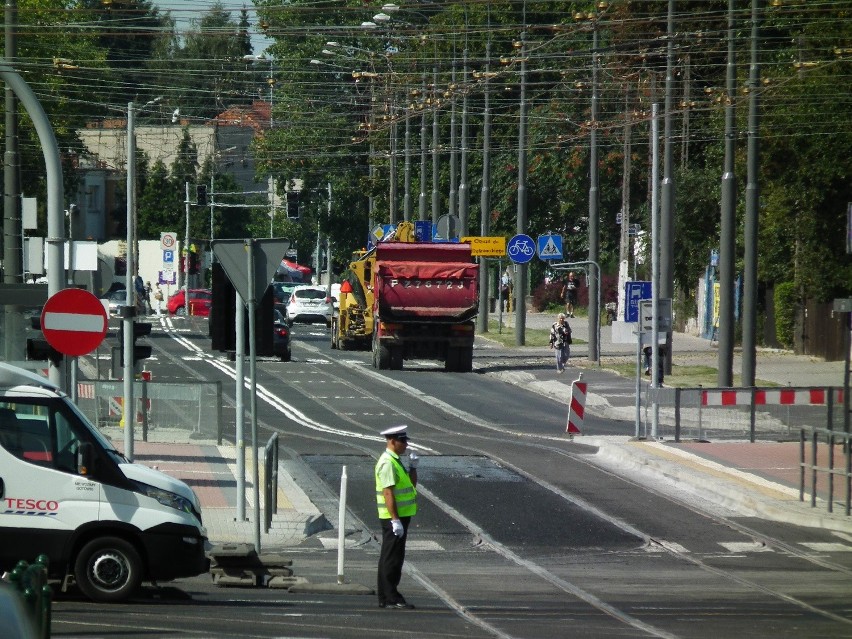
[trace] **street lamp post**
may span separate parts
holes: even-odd
[[[128,460],[133,461],[133,443],[135,414],[133,386],[134,378],[134,318],[136,311],[134,300],[134,278],[136,267],[134,256],[136,205],[136,151],[135,128],[135,106],[132,100],[128,103],[127,126],[127,169],[126,244],[125,305],[122,309],[123,334],[123,413],[125,434],[124,443],[124,455]],[[142,110],[162,99],[158,97],[142,105]]]

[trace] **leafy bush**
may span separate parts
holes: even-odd
[[[560,278],[550,283],[543,283],[534,289],[532,295],[534,308],[540,313],[554,307],[564,310],[564,301],[560,295],[564,281]],[[617,275],[611,275],[603,274],[601,284],[601,301],[602,309],[607,302],[617,302],[617,291],[618,279]],[[588,296],[589,292],[587,278],[582,276],[578,278],[577,299],[577,308],[588,307]]]
[[[781,345],[787,348],[793,348],[794,342],[795,315],[798,303],[794,281],[776,283],[774,290],[774,299],[776,331],[776,338]]]

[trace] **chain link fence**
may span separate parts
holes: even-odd
[[[186,383],[159,381],[134,381],[135,425],[136,438],[141,440],[168,441],[174,439],[165,435],[174,434],[192,439],[216,439],[217,443],[222,444],[222,382],[208,382],[196,381],[190,384]],[[108,432],[122,428],[123,398],[123,381],[86,381],[78,383],[78,407],[101,431]]]

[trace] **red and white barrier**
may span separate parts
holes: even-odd
[[[571,383],[571,399],[569,408],[566,432],[572,436],[575,434],[582,434],[582,428],[583,424],[587,390],[587,383],[582,381],[582,373],[579,378]]]
[[[754,405],[824,405],[828,402],[829,389],[823,388],[813,389],[764,389],[754,390]],[[701,392],[701,406],[723,406],[752,405],[752,390],[709,390]],[[836,406],[843,403],[843,391],[839,389],[834,389],[834,402]]]

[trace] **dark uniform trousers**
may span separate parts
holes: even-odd
[[[407,533],[411,517],[400,517],[405,533],[402,537],[397,537],[393,532],[390,519],[380,519],[383,534],[382,543],[378,566],[377,589],[378,600],[380,604],[391,604],[405,602],[404,598],[397,589],[401,579],[406,547]]]

